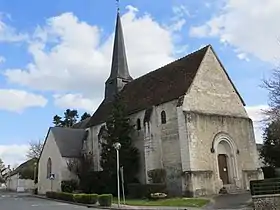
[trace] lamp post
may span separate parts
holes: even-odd
[[[8,165],[8,190],[10,190],[10,185],[11,177],[10,179],[11,172],[10,165]]]
[[[37,162],[35,162],[34,165],[34,185],[36,183],[37,173],[36,174],[37,170]]]
[[[119,151],[121,147],[121,144],[118,142],[117,142],[113,145],[116,151],[117,157],[117,183],[118,199],[118,207],[120,207],[120,184],[119,169],[120,169],[119,164]]]

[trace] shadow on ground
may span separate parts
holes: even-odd
[[[213,198],[213,202],[210,203],[210,204],[203,208],[203,209],[207,210],[214,209],[251,209],[249,206],[251,200],[251,196],[249,193],[245,193],[243,194],[234,194],[220,195],[216,197]]]

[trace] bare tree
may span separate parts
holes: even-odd
[[[275,68],[277,69],[274,69],[270,78],[269,79],[265,79],[264,78],[262,87],[266,89],[268,92],[268,103],[269,107],[267,110],[263,110],[263,111],[267,118],[265,120],[271,121],[278,120],[280,119],[280,68]]]
[[[39,158],[42,150],[43,148],[43,141],[39,141],[41,140],[37,141],[31,141],[29,144],[29,149],[26,156],[28,156],[26,157],[30,159],[35,158]]]

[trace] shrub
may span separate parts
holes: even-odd
[[[265,180],[267,178],[276,178],[276,172],[274,167],[268,166],[264,166],[266,167],[262,167],[263,172]]]
[[[111,206],[112,204],[113,195],[111,194],[103,194],[98,196],[98,201],[100,206]]]
[[[71,193],[75,191],[76,189],[77,191],[78,186],[78,182],[75,180],[63,180],[61,183],[61,188],[62,192],[66,192]]]
[[[149,198],[151,194],[152,193],[156,193],[160,192],[162,193],[166,193],[166,185],[164,184],[140,184],[137,183],[133,184],[128,184],[128,196],[131,198]]]
[[[165,183],[166,179],[166,173],[165,169],[159,168],[160,169],[156,169],[150,170],[148,172],[148,176],[152,182],[153,183]]]
[[[74,201],[78,203],[89,204],[96,204],[98,199],[98,195],[96,194],[74,194]]]
[[[46,192],[46,197],[56,199],[68,201],[74,201],[73,196],[74,195],[70,193],[60,192]]]

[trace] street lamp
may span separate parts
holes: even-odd
[[[36,174],[37,170],[37,162],[34,162],[34,185],[36,183],[37,173]]]
[[[121,147],[121,144],[118,142],[117,142],[113,145],[116,150],[117,158],[117,182],[118,198],[118,207],[120,207],[120,184],[119,171],[119,167],[120,169],[119,164],[119,151]]]
[[[10,175],[11,177],[11,172],[10,165],[8,165],[8,190],[10,190],[10,185],[11,179]]]

